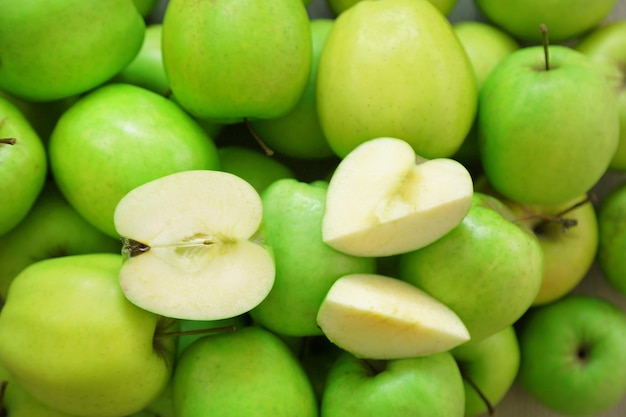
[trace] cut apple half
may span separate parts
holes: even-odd
[[[392,138],[376,138],[359,145],[341,161],[330,180],[322,226],[323,240],[330,246],[345,253],[357,256],[389,256],[416,250],[433,242],[461,223],[470,208],[473,194],[473,182],[470,174],[462,164],[452,159],[444,158],[428,160],[416,155],[412,147],[403,140]]]
[[[461,319],[448,307],[420,289],[406,282],[390,277],[373,274],[350,274],[339,278],[330,289],[320,307],[317,317],[318,324],[328,339],[336,345],[360,358],[386,360],[424,356],[449,350],[469,340],[470,334]]]
[[[131,302],[144,309],[168,317],[193,320],[217,320],[236,316],[251,310],[267,296],[274,282],[275,270],[272,255],[257,237],[262,218],[262,203],[259,195],[251,185],[239,177],[229,173],[207,170],[193,170],[168,175],[135,188],[122,198],[115,210],[114,219],[116,229],[124,243],[125,260],[120,270],[119,281],[124,294]]]

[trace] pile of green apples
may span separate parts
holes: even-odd
[[[547,412],[573,416],[622,415],[626,390],[626,214],[626,21],[608,19],[620,4],[617,0],[574,1],[412,0],[25,0],[0,3],[0,342],[0,415],[8,417],[369,417],[471,417],[492,415],[516,383]],[[611,289],[611,298],[576,291],[594,267]],[[480,11],[483,20],[452,21],[448,16],[465,1]],[[619,178],[601,199],[595,191],[608,174]],[[328,16],[311,13],[322,4]]]

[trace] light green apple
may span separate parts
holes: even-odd
[[[0,203],[3,208],[3,214],[0,218],[0,235],[4,234],[16,226],[24,219],[34,203],[43,187],[47,174],[47,158],[44,145],[38,135],[24,115],[18,108],[9,101],[0,96],[0,174],[2,181],[0,188]]]
[[[105,82],[128,64],[140,49],[144,34],[145,22],[132,2],[128,0],[105,0],[95,1],[73,0],[52,1],[46,0],[31,0],[23,2],[4,2],[0,8],[0,54],[2,61],[0,68],[0,88],[18,97],[35,101],[48,101],[68,97],[88,91]]]
[[[617,95],[620,123],[619,145],[609,166],[611,170],[626,171],[626,90],[623,85],[623,81],[626,74],[626,21],[619,20],[604,25],[587,34],[581,40],[574,48],[590,57],[596,66],[604,74]]]
[[[393,137],[407,141],[422,158],[450,157],[460,147],[474,120],[477,98],[476,81],[469,58],[447,19],[429,1],[397,0],[375,1],[366,0],[358,3],[338,16],[324,46],[318,68],[317,100],[320,123],[329,145],[341,158],[365,141],[379,137]]]
[[[49,143],[49,155],[52,174],[60,190],[74,208],[88,221],[101,231],[113,237],[118,237],[113,221],[113,213],[118,202],[130,190],[151,180],[176,172],[195,169],[217,169],[219,165],[217,150],[213,142],[191,117],[169,100],[151,91],[130,84],[112,84],[103,86],[80,99],[61,116],[54,130]]]
[[[513,222],[514,216],[510,210],[496,198],[476,192],[471,209],[461,224],[438,240],[423,248],[401,255],[399,262],[399,278],[417,286],[445,304],[455,312],[466,325],[471,336],[470,343],[474,343],[498,332],[517,321],[532,304],[541,286],[543,267],[543,252],[537,239],[527,227]]]
[[[502,28],[520,40],[533,43],[540,43],[542,38],[538,29],[540,24],[546,24],[550,31],[552,41],[556,43],[564,43],[592,29],[603,21],[611,12],[617,3],[617,0],[595,0],[591,2],[584,0],[555,0],[548,2],[540,0],[518,0],[514,2],[505,2],[498,0],[475,0],[475,4],[482,13],[494,24]]]
[[[311,336],[323,334],[316,321],[318,310],[326,294],[334,282],[343,275],[350,273],[369,273],[375,270],[375,258],[353,256],[337,251],[322,241],[322,221],[326,199],[326,186],[319,183],[306,183],[293,179],[282,179],[269,186],[262,195],[264,215],[263,233],[272,249],[276,270],[275,282],[268,296],[256,307],[250,313],[253,319],[265,327],[277,333],[292,336]]]
[[[118,275],[122,261],[121,254],[88,254],[55,258],[39,261],[27,267],[13,281],[0,317],[0,362],[27,393],[49,407],[71,414],[83,416],[113,417],[132,413],[141,410],[158,396],[165,387],[172,373],[175,350],[175,338],[166,336],[165,332],[174,325],[174,321],[137,308],[125,299],[118,282]]]
[[[194,116],[204,119],[218,119],[268,118],[280,116],[288,111],[296,104],[305,88],[312,61],[312,43],[308,13],[302,1],[282,0],[263,2],[252,0],[220,0],[208,2],[199,2],[195,0],[170,0],[163,21],[163,33],[162,44],[165,69],[173,94],[182,107]]]
[[[334,23],[333,19],[312,19],[310,25],[312,37],[312,65],[307,85],[298,102],[289,112],[282,116],[275,118],[250,120],[250,125],[262,140],[272,149],[278,153],[295,158],[312,159],[329,157],[335,154],[328,144],[319,122],[316,94],[317,86],[317,78],[319,59],[329,33]]]
[[[363,0],[326,0],[331,11],[336,15],[337,15]],[[448,15],[454,8],[458,2],[458,0],[428,0],[444,15]]]
[[[626,252],[626,183],[622,183],[611,190],[610,192],[602,202],[598,210],[599,241],[597,251],[597,261],[603,276],[611,285],[615,289],[626,296],[626,258],[624,255]]]
[[[305,372],[294,355],[279,337],[268,331],[256,326],[249,326],[235,331],[202,338],[190,345],[178,360],[173,379],[174,410],[177,417],[200,417],[210,415],[225,417],[255,416],[260,417],[316,417],[318,410],[314,392]]]
[[[325,417],[341,417],[345,416],[364,417],[384,416],[405,417],[420,415],[431,417],[464,417],[464,388],[460,371],[453,357],[448,351],[418,358],[410,358],[386,361],[372,361],[361,359],[344,352],[330,369],[321,405],[321,415]]]
[[[488,412],[492,413],[511,388],[517,376],[520,364],[520,352],[518,338],[512,325],[474,344],[464,345],[454,348],[451,352],[458,364],[464,379],[465,397],[465,417],[474,417]]]
[[[96,229],[76,212],[60,193],[53,181],[48,181],[35,203],[25,218],[14,228],[0,237],[0,297],[5,299],[10,284],[15,277],[27,266],[37,261],[49,258],[71,255],[106,252],[111,253],[120,253],[122,246],[120,241],[109,236]]]
[[[492,71],[479,93],[478,130],[481,159],[486,177],[496,190],[509,199],[528,204],[557,205],[566,203],[589,191],[600,179],[607,169],[619,143],[619,123],[617,102],[614,92],[589,57],[570,48],[554,45],[546,48],[539,46],[523,48],[510,54]]]
[[[523,317],[518,326],[518,335],[521,352],[521,361],[518,379],[522,387],[541,404],[561,414],[573,416],[587,416],[598,415],[615,407],[626,394],[626,313],[616,305],[605,299],[586,295],[570,295],[547,305],[534,308]]]

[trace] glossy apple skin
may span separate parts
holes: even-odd
[[[597,257],[598,263],[604,277],[611,285],[615,289],[621,293],[626,295],[626,258],[624,255],[626,252],[626,185],[619,185],[611,191],[601,204],[598,213],[599,241]]]
[[[571,295],[547,305],[532,309],[520,322],[517,328],[521,354],[519,381],[529,394],[546,407],[563,414],[575,416],[587,416],[596,415],[615,407],[626,393],[626,313],[607,300],[586,295]]]

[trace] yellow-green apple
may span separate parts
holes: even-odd
[[[494,197],[476,191],[471,209],[460,225],[441,238],[426,247],[401,255],[398,268],[400,278],[420,288],[446,305],[459,316],[468,329],[473,343],[492,335],[517,321],[533,303],[541,285],[543,269],[543,253],[537,238],[525,225],[513,223],[514,216],[510,209]]]
[[[335,281],[342,276],[351,273],[373,273],[376,267],[374,258],[353,256],[337,251],[322,241],[322,222],[326,197],[325,182],[306,183],[293,179],[283,179],[275,182],[262,193],[263,209],[263,234],[267,243],[272,249],[276,270],[274,285],[266,298],[249,313],[256,322],[278,334],[292,336],[311,336],[323,334],[316,321],[317,312],[325,296]]]
[[[46,0],[31,0],[26,2],[3,2],[0,8],[0,56],[2,60],[0,67],[0,88],[18,97],[34,101],[49,101],[63,98],[86,92],[105,82],[130,62],[140,49],[144,34],[145,23],[131,0],[107,0],[97,1],[71,0],[54,1]]]
[[[462,378],[457,364],[449,351],[422,357],[382,361],[375,361],[360,359],[348,353],[343,353],[330,370],[321,405],[321,415],[325,417],[341,417],[345,416],[370,417],[387,415],[397,417],[423,416],[436,417],[464,417],[464,390]]]
[[[195,0],[170,0],[164,16],[162,34],[163,61],[172,92],[179,104],[191,114],[201,119],[234,120],[277,117],[287,112],[296,104],[305,88],[310,70],[312,57],[312,44],[309,17],[302,1],[276,0],[270,2],[250,0],[220,0],[208,2],[199,2]]]
[[[507,56],[490,74],[479,95],[478,128],[481,159],[485,174],[494,188],[509,199],[528,204],[557,205],[566,203],[589,191],[605,173],[617,148],[619,137],[619,123],[617,102],[614,92],[589,57],[573,49],[558,45],[550,46],[545,45],[522,48]]]
[[[191,344],[179,359],[173,378],[174,409],[177,417],[200,417],[211,415],[226,417],[256,416],[261,417],[316,417],[318,412],[315,395],[306,374],[297,359],[281,339],[273,333],[256,326],[249,326],[235,331],[202,338]]]
[[[357,256],[387,256],[412,251],[429,244],[444,235],[460,223],[469,210],[472,201],[473,185],[471,175],[463,165],[452,159],[446,158],[426,159],[416,154],[408,142],[395,138],[377,138],[362,143],[343,158],[330,178],[322,226],[322,236],[325,243],[340,251]]]
[[[74,208],[88,221],[100,230],[114,237],[118,237],[113,221],[113,215],[116,205],[124,195],[132,189],[151,180],[176,172],[197,169],[215,169],[219,167],[217,150],[213,142],[195,120],[174,103],[154,92],[129,84],[109,84],[95,90],[79,100],[61,116],[52,134],[48,147],[51,171],[55,181],[63,194]]]
[[[357,274],[343,275],[333,283],[322,303],[317,314],[317,321],[321,329],[328,339],[341,348],[360,358],[381,360],[406,358],[430,355],[449,350],[468,341],[470,336],[465,325],[451,309],[430,295],[409,283],[390,277],[374,274]]]
[[[48,407],[79,416],[115,417],[139,411],[157,397],[165,387],[172,373],[175,350],[175,338],[166,336],[166,332],[175,325],[174,321],[140,309],[126,300],[118,283],[118,275],[122,261],[121,254],[85,254],[42,260],[28,266],[13,281],[0,317],[0,362],[27,393]]]
[[[605,299],[587,295],[576,294],[565,297],[547,305],[533,308],[519,321],[517,329],[521,352],[521,360],[518,379],[522,387],[541,404],[561,414],[573,416],[587,416],[598,415],[615,407],[626,394],[626,314],[620,307]]]
[[[601,203],[598,210],[598,218],[599,240],[597,251],[597,261],[603,276],[611,286],[622,294],[626,295],[626,257],[623,255],[626,254],[626,183],[622,183],[611,190]]]
[[[226,172],[207,170],[190,170],[172,174],[153,180],[133,189],[121,199],[114,212],[114,225],[124,244],[125,261],[120,270],[119,279],[122,291],[131,302],[147,310],[169,317],[194,320],[219,320],[244,314],[256,306],[267,296],[274,282],[275,270],[272,254],[258,233],[263,215],[261,197],[249,183],[237,176]]]
[[[465,417],[472,417],[482,415],[488,412],[493,415],[497,406],[512,387],[516,379],[520,364],[520,352],[518,340],[513,324],[496,333],[478,342],[471,344],[462,345],[451,350],[453,356],[457,362],[464,380],[465,396]]]
[[[376,137],[395,137],[407,141],[420,156],[427,158],[449,157],[460,147],[474,120],[477,98],[476,81],[470,61],[448,20],[429,1],[399,0],[361,1],[338,16],[327,39],[319,61],[317,93],[318,113],[322,129],[331,148],[342,158],[359,144]]]
[[[0,97],[0,174],[2,181],[0,188],[0,201],[3,207],[3,214],[0,218],[0,235],[4,234],[15,227],[24,219],[36,200],[43,187],[47,174],[47,158],[44,145],[38,135],[24,115],[17,107],[5,98]]]

